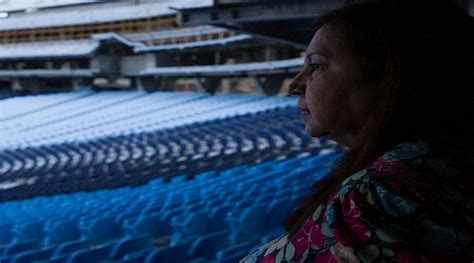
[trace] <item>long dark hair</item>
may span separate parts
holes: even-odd
[[[376,158],[390,147],[402,142],[423,140],[429,143],[431,148],[437,151],[445,151],[452,148],[459,150],[473,147],[472,110],[472,99],[469,95],[473,86],[474,25],[473,19],[465,10],[449,1],[421,1],[387,0],[358,3],[332,11],[318,20],[317,27],[328,24],[340,34],[346,48],[354,54],[365,58],[366,62],[365,74],[368,80],[375,81],[380,85],[367,91],[373,99],[373,111],[355,143],[326,179],[315,184],[309,194],[286,220],[284,225],[290,235],[294,234],[317,207],[321,203],[334,191],[342,181],[355,172],[366,167]]]

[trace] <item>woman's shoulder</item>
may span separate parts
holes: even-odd
[[[335,233],[352,228],[356,225],[363,230],[352,233],[352,237],[356,236],[359,238],[347,238],[348,231],[339,236],[337,240],[351,247],[357,246],[361,243],[384,242],[392,245],[378,248],[401,252],[400,248],[416,245],[419,250],[410,251],[410,255],[416,258],[429,258],[428,262],[443,262],[435,260],[459,258],[465,260],[464,256],[473,257],[474,241],[474,186],[472,176],[472,155],[468,156],[455,151],[434,151],[424,141],[414,143],[403,143],[391,148],[364,169],[352,175],[343,182],[337,192],[328,198],[326,213],[328,222]],[[389,247],[398,243],[395,250]]]
[[[434,154],[425,142],[400,144],[390,149],[364,169],[350,176],[309,217],[298,232],[290,237],[285,235],[267,244],[248,257],[242,262],[271,262],[284,259],[290,262],[327,262],[338,259],[342,262],[360,262],[359,260],[418,260],[422,262],[428,258],[423,255],[427,251],[432,251],[441,259],[452,259],[456,257],[450,254],[466,255],[468,248],[472,247],[472,239],[474,235],[474,200],[470,186],[462,183],[464,168],[449,156]],[[412,248],[416,239],[418,249]]]
[[[426,166],[429,161],[430,150],[427,144],[420,142],[418,143],[402,143],[391,148],[376,159],[364,169],[358,171],[345,179],[334,193],[329,197],[328,202],[331,203],[336,197],[340,198],[349,193],[361,195],[367,198],[368,202],[374,205],[379,202],[390,196],[398,200],[409,199],[410,203],[415,203],[415,200],[421,201],[427,195],[436,190],[436,182],[433,181],[430,173]],[[433,186],[426,189],[427,185]]]
[[[342,182],[333,197],[341,198],[348,193],[362,196],[379,211],[396,217],[405,215],[414,211],[429,210],[430,213],[441,212],[452,213],[453,207],[462,207],[469,210],[465,205],[474,200],[474,182],[470,175],[472,171],[472,161],[467,161],[464,155],[461,159],[456,153],[432,151],[426,142],[415,142],[413,143],[403,143],[391,148],[364,169],[355,173]],[[361,202],[362,198],[355,201]]]

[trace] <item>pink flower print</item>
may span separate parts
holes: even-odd
[[[341,202],[341,207],[342,213],[345,218],[359,218],[361,214],[359,207],[356,204],[354,200],[355,199],[357,198],[356,193],[357,192],[351,192],[346,195],[343,196]]]
[[[392,175],[396,174],[398,179],[402,179],[403,178],[398,178],[398,176],[407,176],[409,175],[408,171],[408,167],[402,162],[397,160],[388,162],[384,161],[380,161],[380,157],[378,160],[371,164],[369,168],[373,169],[373,174],[377,176],[381,176]]]
[[[356,192],[351,192],[350,194],[342,196],[341,205],[342,218],[336,219],[336,220],[332,227],[333,232],[336,238],[341,245],[346,246],[350,246],[364,242],[368,241],[371,237],[371,233],[367,230],[364,224],[360,221],[360,217],[361,213],[360,208],[356,204]]]
[[[290,238],[291,243],[294,245],[296,252],[297,257],[300,258],[307,249],[308,249],[309,245],[309,241],[308,237],[305,233],[305,229],[303,228],[300,229],[300,230],[291,237]]]
[[[436,202],[439,198],[439,194],[442,190],[439,184],[433,182],[433,180],[428,180],[419,176],[415,176],[412,182],[411,187],[406,190],[406,194],[408,198],[416,199],[420,199],[425,202],[430,203]]]
[[[314,263],[338,263],[337,259],[335,258],[334,257],[332,253],[325,253],[327,254],[314,258],[315,259],[311,262]]]
[[[314,249],[318,249],[323,246],[324,242],[324,238],[320,225],[315,224],[312,228],[311,228],[309,233],[311,240],[311,247]]]
[[[385,158],[382,156],[378,158],[373,162],[372,163],[369,167],[376,166],[378,166],[388,164],[395,162],[399,162],[399,160],[397,159],[389,159]]]
[[[323,246],[324,242],[324,237],[320,226],[314,220],[308,219],[304,224],[302,228],[294,235],[290,239],[295,248],[297,257],[301,258],[306,250],[311,246],[314,249],[318,249]]]
[[[329,194],[326,202],[329,204],[333,202],[338,196],[337,192],[333,192]]]
[[[420,261],[421,259],[417,254],[407,250],[403,250],[396,253],[398,254],[398,258],[400,263],[416,263],[427,262],[425,261]]]
[[[354,250],[350,247],[343,246],[342,244],[338,243],[337,243],[329,248],[331,253],[338,263],[360,263],[360,261],[354,253]]]
[[[267,256],[263,257],[262,261],[259,262],[264,263],[275,263],[275,259],[273,255],[269,254],[270,255],[265,255]]]

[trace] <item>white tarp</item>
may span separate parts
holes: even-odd
[[[149,4],[132,5],[130,4],[117,7],[82,9],[73,11],[41,12],[42,11],[25,14],[15,15],[8,18],[0,20],[0,30],[14,30],[65,26],[74,25],[79,25],[110,22],[161,16],[174,14],[177,12],[169,7],[178,8],[205,7],[212,6],[212,0],[173,0],[164,2]]]
[[[66,40],[64,41],[56,41],[34,42],[3,44],[0,45],[0,60],[5,59],[32,58],[55,57],[70,57],[85,56],[93,53],[99,46],[99,42],[94,40]]]
[[[216,65],[194,66],[170,67],[161,67],[146,69],[140,72],[139,75],[146,76],[146,75],[169,76],[203,75],[230,75],[235,74],[264,71],[269,71],[281,69],[298,68],[304,65],[304,58],[295,58],[293,59],[281,60],[262,62],[245,63],[235,64]]]

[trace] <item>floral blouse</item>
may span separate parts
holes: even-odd
[[[439,156],[432,153],[426,143],[403,143],[391,149],[365,169],[354,174],[345,180],[335,193],[330,195],[326,201],[315,210],[311,217],[307,219],[299,231],[293,236],[284,235],[268,243],[241,260],[240,263],[306,262],[318,263],[335,262],[345,263],[366,262],[474,262],[474,180],[469,177],[474,177],[471,156],[453,157]]]

